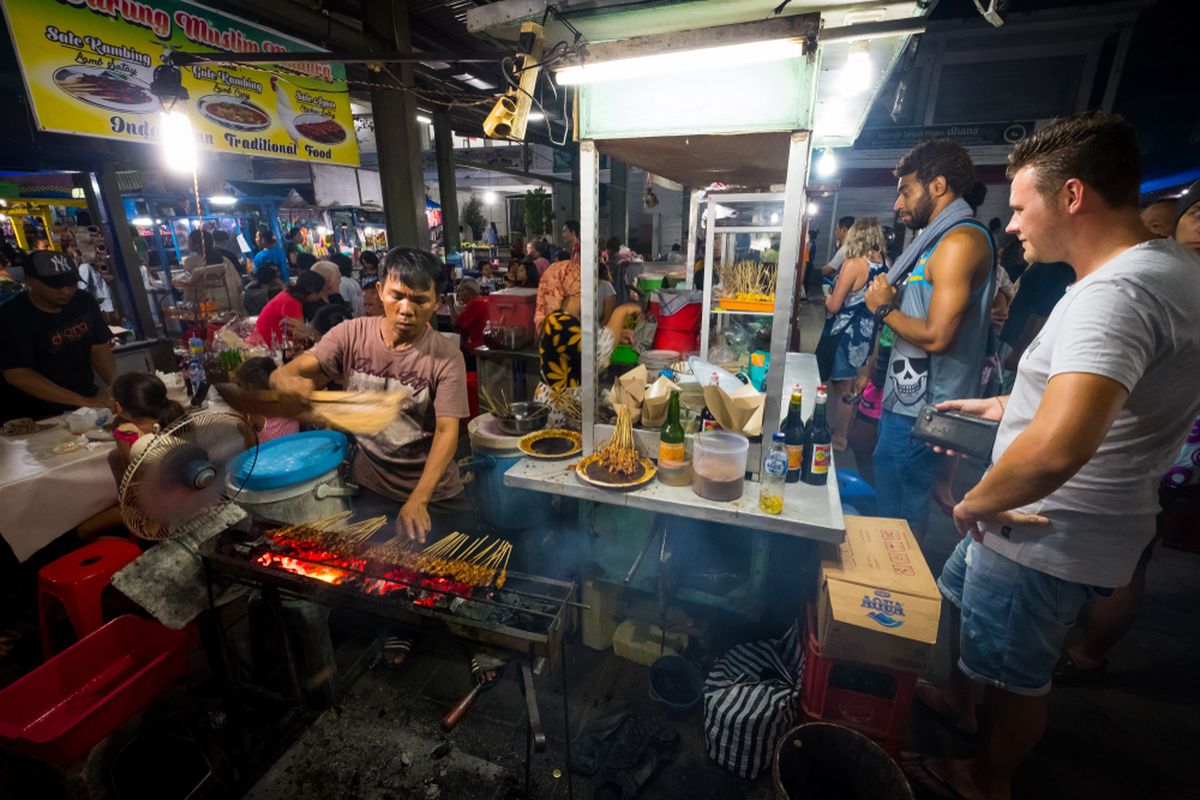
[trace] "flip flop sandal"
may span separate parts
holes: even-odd
[[[910,786],[918,796],[930,797],[939,800],[967,800],[964,796],[942,776],[928,766],[929,762],[935,757],[929,755],[918,755],[910,761],[901,761],[900,766]],[[926,780],[921,780],[918,775],[922,776]]]
[[[1104,659],[1099,666],[1087,668],[1078,666],[1068,653],[1064,651],[1052,671],[1052,681],[1054,686],[1067,688],[1074,687],[1096,686],[1104,682],[1106,678],[1106,668],[1109,660]]]
[[[969,731],[961,726],[958,721],[949,715],[943,710],[930,705],[921,696],[919,690],[923,685],[938,688],[926,680],[917,680],[917,690],[913,695],[916,702],[947,729],[958,736],[968,741],[975,739],[978,735],[978,730]]]
[[[403,667],[412,648],[412,640],[399,637],[388,637],[385,641],[382,654],[385,663],[389,669],[397,670]]]

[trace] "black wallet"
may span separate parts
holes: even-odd
[[[921,441],[953,450],[990,463],[999,422],[955,411],[940,411],[933,405],[927,405],[919,411],[911,435]]]

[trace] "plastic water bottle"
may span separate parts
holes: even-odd
[[[778,431],[772,435],[772,443],[763,462],[759,499],[759,509],[765,513],[777,515],[782,512],[784,501],[783,495],[788,468],[788,456],[785,432]]]

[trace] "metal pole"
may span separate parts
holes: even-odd
[[[389,247],[404,245],[427,249],[430,245],[428,225],[425,213],[423,172],[415,97],[407,91],[375,88],[371,93],[372,110],[375,124],[380,176]],[[407,0],[367,0],[364,6],[364,29],[392,43],[399,51],[410,51],[409,8]],[[407,87],[415,86],[413,67],[409,64],[402,64],[398,68],[384,69],[378,77],[387,83],[398,82]]]
[[[457,252],[461,245],[459,233],[459,216],[457,202],[457,192],[450,112],[444,109],[433,112],[434,138],[435,152],[442,211],[444,249],[446,254]]]
[[[581,219],[581,324],[582,330],[581,353],[581,372],[583,453],[593,453],[595,435],[594,431],[597,382],[596,359],[596,316],[595,299],[597,294],[598,224],[599,154],[592,140],[580,141],[578,164]]]
[[[132,320],[138,339],[149,339],[155,337],[155,327],[145,286],[141,276],[140,264],[122,203],[115,170],[109,168],[97,173],[89,173],[82,176],[83,189],[90,211],[105,233],[105,237],[112,247],[113,263],[122,307],[133,316]]]
[[[768,370],[766,397],[782,399],[784,378],[790,331],[795,311],[794,292],[798,272],[795,265],[802,251],[800,237],[804,235],[803,216],[807,204],[805,187],[811,143],[808,131],[793,133],[790,141],[777,278],[775,313],[772,325],[770,362]],[[778,429],[782,405],[778,402],[767,402],[764,415],[763,432],[772,432]]]

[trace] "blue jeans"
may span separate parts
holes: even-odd
[[[971,679],[1018,694],[1040,695],[1050,691],[1052,670],[1062,652],[1064,642],[1085,602],[1109,592],[1052,576],[1013,561],[966,536],[946,561],[937,583],[942,595],[961,610],[959,668]]]
[[[910,435],[916,418],[885,410],[881,414],[878,426],[877,444],[874,453],[874,474],[878,516],[905,519],[915,534],[923,535],[927,525],[928,505],[940,457],[927,446]]]

